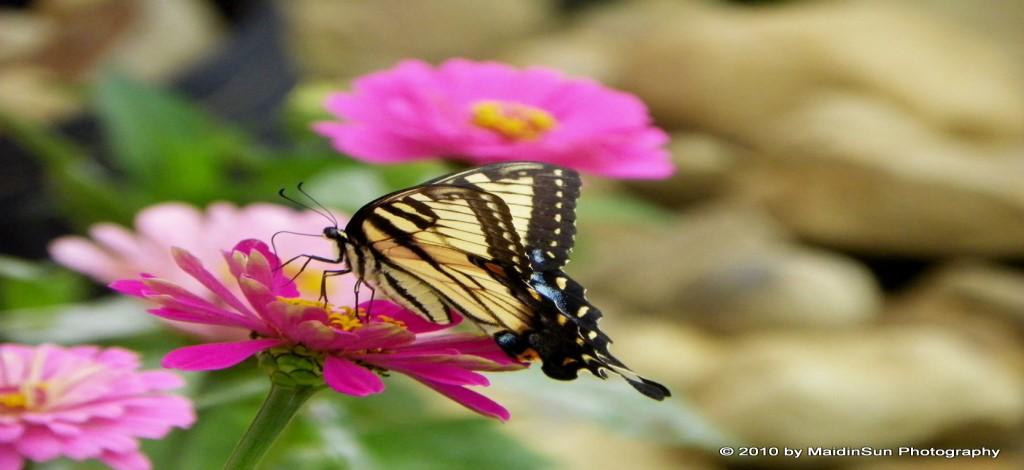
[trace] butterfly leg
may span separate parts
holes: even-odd
[[[288,265],[301,258],[306,258],[298,272],[289,280],[293,281],[307,268],[310,262],[314,260],[326,263],[334,264],[338,264],[345,260],[342,255],[334,259],[313,255],[301,254],[293,257],[281,264],[276,270],[283,270]]]
[[[371,293],[369,303],[370,301],[370,308],[372,309],[373,302],[375,298],[376,291],[374,287],[368,283],[364,283],[363,279],[358,279],[354,286],[355,304],[358,308],[359,303],[359,294],[363,285],[365,285],[367,289],[369,289]],[[371,311],[367,311],[364,320],[368,321]]]
[[[324,270],[321,277],[320,294],[318,298],[318,301],[322,300],[325,307],[328,303],[328,299],[326,291],[327,279],[329,277],[337,276],[347,274],[351,272],[351,269],[343,269],[339,270]]]
[[[370,284],[366,284],[366,287],[371,291],[369,303],[370,307],[367,311],[366,317],[367,321],[370,317],[372,309],[376,291],[374,287]]]

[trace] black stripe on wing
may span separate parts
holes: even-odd
[[[523,240],[533,270],[549,270],[562,268],[567,262],[574,244],[576,203],[580,193],[580,177],[575,171],[552,165],[533,162],[509,162],[470,169],[435,179],[425,184],[446,184],[472,188],[499,196],[510,207],[513,224]]]
[[[466,315],[478,323],[521,330],[531,322],[533,298],[525,281],[530,269],[507,207],[498,196],[470,188],[450,185],[427,185],[396,192],[359,210],[346,229],[354,243],[367,248],[380,270],[389,274],[382,279],[401,302],[433,322],[443,322],[435,308],[427,308],[437,299]],[[412,283],[429,288],[429,293],[420,292],[426,299],[410,294]]]
[[[608,376],[607,370],[622,376],[630,385],[643,394],[655,400],[662,400],[672,394],[663,385],[640,376],[610,353],[608,346],[610,341],[604,333],[597,329],[587,329],[565,319],[560,312],[541,312],[538,318],[542,320],[535,331],[528,335],[529,344],[541,358],[543,372],[550,377],[561,380],[572,380],[576,378],[579,370],[586,369],[596,376],[606,380]],[[552,308],[554,304],[546,303],[547,307]]]

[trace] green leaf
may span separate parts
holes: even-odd
[[[239,203],[247,203],[261,201],[283,204],[289,204],[278,196],[278,191],[283,188],[292,193],[298,183],[312,180],[317,176],[346,168],[345,162],[340,162],[336,155],[325,153],[318,147],[311,149],[300,146],[286,152],[265,153],[259,158],[246,163],[238,174],[240,180],[246,182],[224,188],[224,197]]]
[[[349,162],[345,165],[312,177],[307,180],[307,190],[323,204],[352,214],[364,205],[385,194],[416,185],[445,173],[448,167],[438,162],[420,162],[405,164],[383,166]]]
[[[371,451],[380,468],[389,469],[445,470],[506,469],[543,468],[549,466],[542,458],[529,452],[510,437],[499,430],[499,424],[481,419],[438,419],[415,422],[399,427],[382,429],[363,435],[364,443]]]
[[[6,339],[27,343],[53,342],[67,344],[92,343],[152,333],[162,328],[157,321],[143,311],[143,305],[134,299],[122,298],[114,298],[93,302],[52,307],[10,310],[0,317],[0,331]]]
[[[306,190],[324,205],[352,214],[365,204],[388,192],[388,187],[379,173],[372,169],[356,167],[349,167],[343,169],[328,171],[310,178],[306,183]]]
[[[234,447],[256,414],[269,386],[269,380],[263,379],[264,390],[260,393],[234,402],[228,405],[206,407],[198,409],[198,419],[194,427],[178,439],[174,446],[164,449],[160,449],[154,453],[154,461],[158,462],[155,468],[170,470],[182,470],[216,468],[222,468]],[[207,380],[217,380],[216,373]],[[291,431],[290,427],[285,432]]]
[[[546,462],[503,432],[500,424],[467,411],[464,418],[455,419],[433,415],[414,388],[423,386],[402,376],[393,375],[386,378],[387,390],[381,394],[363,398],[349,397],[327,389],[315,396],[270,453],[262,468],[287,470],[297,468],[309,469],[393,470],[470,469],[489,468],[500,469],[545,468]]]
[[[735,441],[698,414],[682,397],[672,397],[660,402],[643,397],[623,381],[612,379],[605,381],[584,375],[575,381],[561,382],[553,381],[539,373],[524,372],[516,374],[495,374],[490,377],[495,388],[517,391],[533,403],[529,409],[538,410],[553,419],[558,419],[563,414],[566,420],[585,419],[605,425],[609,431],[650,441],[673,445],[695,446],[714,450]]]
[[[248,150],[239,134],[229,129],[198,108],[165,92],[154,89],[113,72],[106,72],[100,79],[96,92],[96,104],[117,167],[124,172],[134,187],[144,189],[147,201],[178,199],[200,204],[222,197],[223,188],[229,184],[227,177],[230,162],[244,157]]]
[[[81,299],[88,288],[88,282],[81,276],[48,263],[33,262],[12,257],[0,256],[0,310],[40,307],[69,303]]]

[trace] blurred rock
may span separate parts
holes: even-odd
[[[881,301],[879,289],[868,271],[850,259],[834,254],[801,248],[787,242],[777,227],[766,217],[755,210],[735,207],[713,206],[689,213],[670,226],[641,230],[636,225],[621,229],[610,227],[587,227],[587,232],[597,240],[579,276],[597,299],[610,298],[627,305],[631,310],[657,312],[692,321],[719,331],[731,332],[767,328],[844,328],[871,321],[878,312]],[[671,253],[672,263],[665,259],[666,253]]]
[[[681,455],[664,446],[648,441],[625,439],[601,427],[570,421],[556,422],[536,416],[528,417],[518,416],[508,422],[509,432],[518,437],[531,449],[539,451],[555,463],[553,468],[587,470],[596,469],[619,470],[624,468],[651,469],[685,468],[696,470],[708,470],[720,468],[702,453],[689,453]]]
[[[891,322],[940,325],[956,329],[966,337],[973,339],[977,345],[1002,354],[1024,367],[1024,352],[1021,347],[1024,343],[1024,272],[976,260],[965,260],[950,263],[929,274],[910,290],[893,300],[887,319]]]
[[[978,312],[989,312],[1010,318],[1024,327],[1024,271],[1000,266],[980,261],[962,261],[950,264],[937,272],[923,283],[927,286],[923,290],[943,295],[962,303],[971,310]]]
[[[402,58],[417,58],[430,61],[439,61],[450,57],[491,58],[496,51],[508,47],[510,43],[543,30],[553,13],[552,4],[543,0],[508,1],[496,0],[452,0],[437,2],[411,2],[400,0],[377,0],[370,2],[355,0],[299,0],[279,3],[286,12],[290,22],[291,42],[309,78],[345,79],[365,73],[391,67]]]
[[[997,459],[975,458],[977,459],[963,458],[952,459],[916,458],[910,459],[903,457],[897,457],[864,464],[855,464],[843,469],[854,470],[1018,470],[1024,467],[1024,460],[1018,455],[1009,454],[1010,449],[1002,449]]]
[[[699,408],[715,423],[752,445],[850,447],[870,446],[887,447],[923,443],[955,428],[964,432],[974,426],[1003,430],[1020,424],[1024,415],[1024,384],[1018,370],[977,350],[970,342],[949,330],[936,327],[894,328],[840,335],[794,334],[759,335],[734,343],[728,348],[730,352],[707,382],[692,395]]]
[[[669,147],[677,171],[669,178],[664,180],[647,180],[640,182],[623,182],[627,187],[634,192],[656,201],[660,204],[677,207],[684,206],[695,201],[725,193],[730,187],[730,178],[740,163],[741,150],[723,139],[705,133],[676,133],[671,136]]]
[[[602,329],[611,335],[614,341],[611,350],[634,370],[663,384],[673,391],[673,395],[685,396],[686,390],[701,382],[713,371],[723,354],[721,342],[700,329],[661,319],[640,317],[635,310],[604,301],[600,306],[605,315],[601,322]]]
[[[610,2],[599,8],[591,8],[575,13],[572,22],[565,27],[537,35],[512,43],[500,54],[499,58],[521,66],[542,65],[558,69],[572,75],[587,77],[613,87],[619,87],[624,80],[624,76],[634,72],[626,68],[622,56],[631,54],[637,41],[649,36],[652,29],[660,27],[670,27],[672,20],[678,16],[681,7],[694,2],[691,0],[637,0],[626,2]]]
[[[138,10],[135,19],[106,58],[114,65],[130,72],[136,77],[155,80],[170,79],[209,54],[222,36],[221,18],[210,8],[210,2],[202,0],[181,0],[170,2],[159,0],[135,0]]]
[[[140,7],[139,2],[128,0],[49,0],[34,3],[31,15],[41,17],[52,24],[45,42],[26,61],[32,65],[42,67],[66,80],[78,80],[94,69],[97,64],[110,50],[128,28],[137,20]]]
[[[0,68],[0,112],[32,121],[51,122],[67,116],[79,109],[79,101],[75,95],[68,90],[64,82],[60,80],[52,73],[40,67],[26,66],[10,66]]]
[[[69,116],[80,108],[81,93],[69,85],[89,78],[101,63],[108,63],[138,78],[167,79],[209,52],[219,38],[220,28],[215,15],[203,0],[187,0],[171,2],[156,0],[48,0],[33,3],[30,9],[14,12],[0,12],[0,110],[22,118],[52,122]]]
[[[935,14],[912,3],[864,1],[856,2],[799,2],[771,8],[728,8],[707,4],[685,3],[669,7],[663,1],[628,4],[634,15],[648,15],[651,26],[646,34],[632,38],[620,57],[622,85],[644,97],[662,122],[730,138],[751,149],[733,169],[743,195],[763,205],[800,237],[850,250],[918,256],[974,254],[1017,256],[1024,251],[1024,129],[1024,64],[1015,62],[1006,42],[952,22],[949,13]],[[1013,10],[1009,3],[982,2],[993,9]]]
[[[941,17],[949,23],[967,29],[974,34],[985,38],[991,43],[997,43],[1008,47],[1004,47],[1005,52],[1013,56],[1017,64],[1024,64],[1024,48],[1018,46],[1024,43],[1024,9],[1022,3],[1003,0],[975,0],[968,2],[953,0],[915,0],[914,6]],[[891,0],[869,0],[878,3],[891,3]]]
[[[608,84],[614,83],[618,78],[618,39],[592,30],[570,30],[556,32],[516,42],[507,50],[500,54],[499,60],[523,67],[530,66],[544,66],[554,68],[570,76],[582,77]]]
[[[25,58],[35,53],[44,46],[48,37],[52,34],[53,22],[39,15],[34,15],[18,11],[0,9],[0,64]]]
[[[729,135],[746,135],[824,93],[840,91],[877,97],[944,131],[982,136],[1019,138],[1024,135],[1024,90],[1019,86],[1021,75],[997,43],[989,42],[910,5],[891,2],[805,2],[768,9],[745,9],[710,6],[681,5],[674,9],[644,7],[640,7],[660,16],[643,39],[634,42],[623,56],[624,84],[641,95],[668,122],[713,130]]]
[[[990,254],[1024,254],[1024,142],[1014,147],[972,145],[934,132],[890,104],[847,95],[833,95],[778,120],[758,137],[763,153],[749,160],[738,179],[747,195],[768,207],[778,218],[797,233],[820,242],[854,249],[920,255],[971,253]]]

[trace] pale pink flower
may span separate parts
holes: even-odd
[[[189,400],[164,392],[184,385],[183,381],[172,373],[161,371],[139,371],[138,355],[125,349],[88,346],[65,348],[52,345],[30,346],[0,343],[0,470],[21,469],[26,459],[41,462],[66,457],[75,460],[97,459],[118,470],[150,469],[150,460],[140,451],[138,439],[161,439],[175,427],[188,428],[196,419]]]
[[[503,407],[466,386],[488,386],[487,378],[476,372],[519,369],[523,366],[505,355],[490,336],[442,331],[453,325],[436,325],[387,301],[364,303],[359,310],[339,309],[301,298],[293,283],[279,271],[280,261],[261,241],[244,240],[225,256],[242,296],[238,296],[204,267],[202,261],[185,250],[175,248],[174,257],[179,267],[222,301],[215,304],[171,281],[150,276],[139,279],[117,281],[110,286],[121,293],[154,301],[160,306],[149,311],[154,315],[172,320],[237,328],[252,335],[247,340],[196,345],[174,350],[164,358],[164,367],[186,370],[213,370],[231,367],[264,350],[271,356],[290,355],[309,365],[298,374],[277,371],[288,376],[275,379],[313,385],[324,382],[336,391],[355,396],[364,396],[384,391],[384,384],[377,372],[392,371],[407,375],[479,413],[504,420],[510,415]]]
[[[555,70],[538,67],[518,69],[505,64],[452,59],[435,68],[419,60],[405,60],[392,69],[370,74],[355,80],[353,92],[333,94],[325,103],[327,110],[342,121],[317,123],[313,129],[330,139],[338,151],[371,163],[390,163],[437,157],[458,159],[475,164],[528,160],[545,162],[616,178],[665,178],[675,170],[664,147],[668,139],[663,131],[653,126],[646,106],[633,95],[609,89],[589,80],[567,78]]]
[[[213,203],[204,212],[187,204],[171,202],[151,206],[136,214],[134,231],[112,223],[97,223],[88,229],[90,237],[68,236],[57,239],[50,246],[51,256],[59,263],[105,284],[115,280],[133,277],[145,272],[181,285],[191,290],[198,290],[201,285],[177,267],[171,255],[171,247],[181,247],[193,253],[210,267],[213,274],[223,280],[231,280],[231,274],[221,254],[222,247],[231,246],[238,240],[248,238],[269,239],[276,232],[283,230],[319,235],[329,222],[322,216],[310,211],[300,212],[284,206],[262,203],[239,207],[229,203]],[[275,241],[282,258],[303,254],[331,255],[337,250],[332,242],[322,237],[310,237],[282,234]],[[200,337],[227,339],[238,332],[218,327],[174,322],[173,326]],[[328,294],[332,301],[344,303],[352,299],[354,279],[349,275],[332,279]],[[303,295],[319,296],[320,291],[320,277],[315,268],[319,264],[315,262],[296,280]],[[284,272],[290,275],[296,274],[301,264],[292,263]],[[206,300],[218,302],[218,297],[205,293]],[[336,269],[336,266],[320,265],[321,269]],[[342,224],[346,218],[337,215]]]

